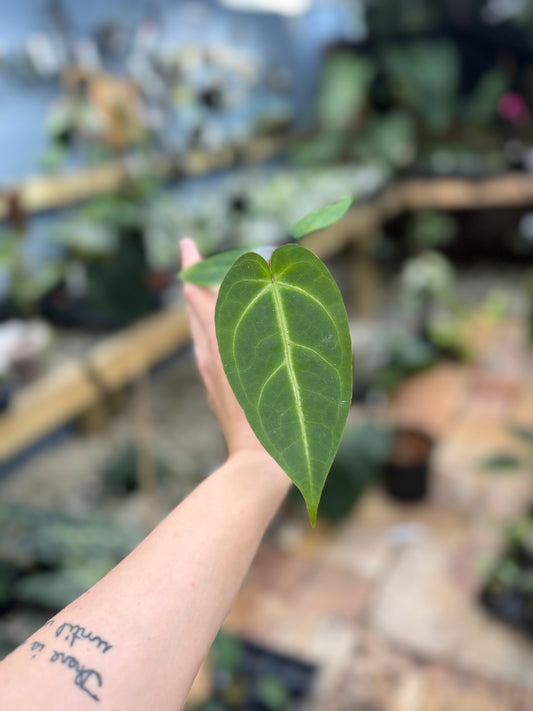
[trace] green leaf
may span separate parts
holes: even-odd
[[[513,455],[505,452],[501,452],[493,455],[483,460],[482,464],[483,468],[493,473],[507,472],[514,471],[520,468],[521,463],[519,459]]]
[[[355,56],[352,52],[342,51],[333,53],[328,56],[322,69],[316,109],[318,122],[320,126],[324,128],[326,133],[349,130],[355,118],[359,115],[367,101],[369,85],[376,71],[375,63],[366,58]]]
[[[533,446],[533,429],[517,425],[512,425],[509,430],[517,437],[530,446]]]
[[[318,505],[326,477],[339,444],[350,406],[352,387],[351,345],[346,312],[337,286],[323,263],[308,250],[298,245],[286,245],[274,251],[269,264],[256,253],[248,253],[240,257],[230,269],[221,285],[215,313],[215,323],[220,354],[228,380],[258,439],[289,476],[303,495],[308,507],[311,523],[315,524]]]
[[[229,250],[206,258],[181,271],[178,276],[183,280],[201,286],[214,286],[221,283],[229,269],[237,258],[249,251],[244,249]]]
[[[292,226],[290,233],[295,239],[299,239],[314,231],[328,227],[335,223],[347,213],[352,204],[352,198],[346,197],[339,201],[324,207],[312,213],[305,216]]]
[[[257,679],[255,691],[262,704],[270,711],[286,711],[289,707],[291,700],[291,695],[288,687],[282,680],[273,674],[266,674]]]

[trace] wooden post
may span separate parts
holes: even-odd
[[[372,250],[376,240],[376,233],[372,232],[366,237],[352,242],[349,247],[351,298],[351,312],[357,317],[375,317],[378,311],[379,301],[380,279],[379,271],[372,253]]]
[[[133,385],[134,395],[134,414],[137,466],[137,473],[139,489],[143,497],[145,526],[149,531],[159,521],[159,504],[157,496],[157,468],[154,447],[154,439],[150,392],[149,371],[140,374]]]

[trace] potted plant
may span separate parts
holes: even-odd
[[[195,707],[193,711],[288,711],[305,700],[310,691],[316,668],[307,662],[277,652],[249,641],[230,636],[222,632],[217,636],[210,653],[210,662],[212,670],[211,690],[211,698]]]
[[[346,516],[367,488],[380,479],[389,453],[391,441],[391,430],[387,425],[371,422],[365,422],[361,424],[348,424],[345,430],[327,479],[321,499],[321,512],[330,521],[337,522]]]
[[[480,598],[483,605],[492,615],[528,634],[533,636],[533,515],[529,514],[518,518],[507,528],[505,548],[501,556],[492,569],[480,594]]]
[[[148,198],[152,193],[153,184],[145,181],[131,181],[120,193],[94,199],[81,208],[77,214],[61,223],[55,232],[54,239],[66,249],[66,262],[71,266],[66,275],[76,278],[66,279],[43,303],[43,312],[53,321],[65,326],[79,326],[91,328],[113,328],[123,326],[144,315],[160,305],[160,280],[154,285],[146,250],[146,206]]]
[[[62,260],[57,258],[51,258],[46,261],[36,265],[29,265],[24,250],[23,233],[11,230],[0,233],[0,267],[5,279],[5,288],[2,306],[0,308],[0,320],[4,321],[13,318],[31,316],[40,312],[40,302],[49,292],[54,290],[63,279],[64,267]]]
[[[396,500],[404,502],[416,502],[425,498],[429,489],[430,465],[434,439],[420,429],[401,426],[396,426],[392,433],[390,450],[383,471],[383,481],[385,489],[390,496]]]
[[[58,509],[48,509],[9,504],[0,504],[0,612],[6,612],[14,608],[43,617],[43,621],[52,613],[68,604],[91,586],[133,549],[140,539],[140,532],[130,531],[97,513],[75,516]],[[22,639],[12,639],[12,649],[20,643]]]

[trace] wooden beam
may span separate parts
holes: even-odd
[[[104,394],[96,383],[100,381],[106,390],[116,390],[136,379],[150,368],[187,344],[191,336],[185,306],[181,305],[150,317],[95,346],[85,359],[68,362],[19,392],[7,411],[0,418],[0,462],[5,462],[49,432],[76,417],[85,410],[98,402]]]
[[[533,174],[516,172],[503,175],[479,179],[456,178],[420,179],[408,179],[397,184],[401,197],[402,211],[413,211],[423,209],[447,210],[462,209],[481,209],[507,207],[527,206],[533,204]]]
[[[209,172],[228,168],[238,163],[252,163],[261,162],[280,154],[288,146],[287,138],[282,136],[269,136],[256,139],[238,150],[231,146],[215,151],[192,150],[179,159],[158,154],[148,155],[136,155],[86,168],[59,173],[31,176],[18,185],[11,186],[0,195],[0,220],[8,218],[12,196],[17,196],[17,203],[25,213],[32,214],[52,209],[64,208],[91,198],[119,190],[127,179],[154,173],[164,179],[180,176],[198,176]]]

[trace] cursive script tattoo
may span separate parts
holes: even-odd
[[[60,638],[69,643],[70,647],[73,647],[76,642],[80,640],[85,640],[96,645],[97,649],[104,654],[109,651],[112,647],[107,641],[90,631],[86,631],[86,627],[65,622],[60,625],[55,631],[56,638]]]
[[[62,652],[53,650],[50,660],[51,663],[60,663],[75,672],[74,684],[94,700],[100,702],[99,696],[94,692],[102,686],[102,677],[96,670],[87,668],[80,663],[74,656],[66,655]]]
[[[32,659],[36,657],[37,654],[45,649],[45,644],[37,641],[34,641],[31,645],[30,649],[33,653],[32,655]]]

